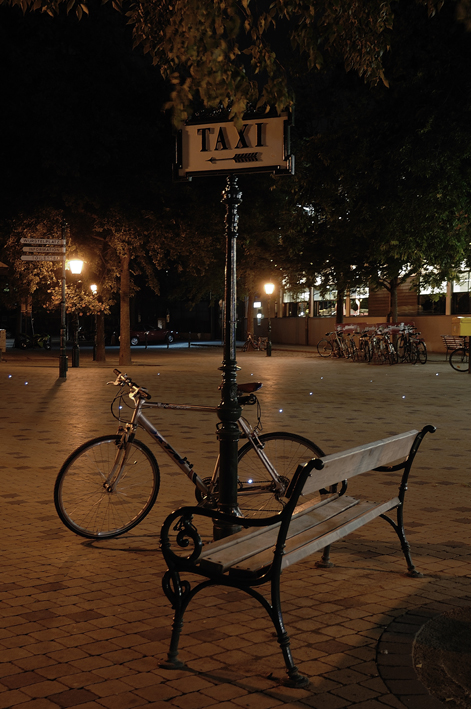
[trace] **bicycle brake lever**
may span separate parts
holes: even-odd
[[[119,378],[114,381],[109,381],[108,380],[107,385],[121,386],[124,386],[125,382],[120,381]]]

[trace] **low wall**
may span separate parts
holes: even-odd
[[[309,345],[314,346],[329,332],[335,329],[335,317],[312,318],[295,317],[291,318],[271,318],[271,339],[274,344]],[[439,315],[431,316],[419,315],[409,319],[405,318],[399,321],[414,322],[425,341],[429,352],[446,352],[440,336],[444,334],[452,334],[452,321],[456,316]],[[369,317],[355,318],[351,317],[343,319],[345,324],[359,322],[370,324],[381,322],[379,318]],[[254,322],[254,334],[266,336],[268,331],[268,319],[263,319],[260,325]]]

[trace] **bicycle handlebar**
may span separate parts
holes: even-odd
[[[116,376],[116,381],[107,383],[112,384],[115,386],[120,386],[127,385],[131,390],[129,395],[133,400],[136,395],[138,395],[147,400],[151,399],[151,396],[147,390],[147,389],[141,387],[131,380],[132,379],[125,374],[122,374],[119,369],[114,369],[113,372]]]

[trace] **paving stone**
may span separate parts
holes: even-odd
[[[11,690],[11,691],[0,692],[0,709],[9,709],[27,701],[31,698],[23,692],[19,690]]]
[[[314,709],[341,709],[344,707],[351,706],[351,702],[349,700],[330,694],[317,694],[319,695],[305,699],[303,703]]]
[[[33,672],[23,672],[21,673],[7,676],[2,678],[0,684],[10,689],[18,689],[33,684],[43,681],[43,677],[40,675]]]
[[[57,704],[53,703],[47,698],[36,698],[38,699],[33,699],[25,703],[16,705],[15,706],[16,709],[57,709]],[[98,709],[98,707],[93,708]],[[83,709],[83,707],[80,708]]]

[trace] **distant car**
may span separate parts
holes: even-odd
[[[130,331],[130,341],[132,346],[151,344],[165,343],[170,344],[175,340],[177,333],[172,330],[167,330],[151,325],[140,325]]]

